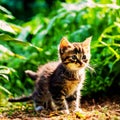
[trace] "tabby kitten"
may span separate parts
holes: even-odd
[[[59,55],[61,59],[61,61],[55,62],[51,62],[40,67],[39,67],[37,72],[32,72],[34,71],[27,70],[26,73],[31,79],[35,80],[35,86],[34,91],[30,96],[26,97],[17,98],[13,99],[9,99],[10,102],[22,102],[30,100],[33,100],[35,106],[35,110],[38,111],[39,111],[45,108],[49,108],[53,110],[63,110],[67,113],[69,113],[69,109],[71,106],[74,110],[78,111],[79,110],[80,98],[81,94],[80,90],[82,89],[83,83],[85,79],[85,68],[89,67],[90,53],[90,46],[91,38],[86,39],[84,42],[78,43],[71,43],[66,39],[68,38],[63,37],[60,43],[59,50]]]

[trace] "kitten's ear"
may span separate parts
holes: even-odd
[[[70,46],[71,44],[66,37],[63,37],[61,40],[60,44],[60,48],[64,48]]]
[[[71,44],[66,37],[63,37],[60,42],[60,49],[62,54],[66,49],[67,48],[71,46]]]
[[[92,37],[89,37],[82,43],[84,47],[90,48],[90,45]]]

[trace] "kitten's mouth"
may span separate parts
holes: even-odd
[[[78,63],[80,67],[82,67],[86,66],[87,62],[88,61],[79,61]]]
[[[79,63],[79,68],[85,67],[85,64],[81,63],[80,65]]]

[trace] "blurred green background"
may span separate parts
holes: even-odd
[[[0,0],[0,96],[4,95],[8,95],[19,96],[23,94],[29,94],[33,89],[33,81],[25,75],[24,70],[30,69],[36,71],[38,66],[46,63],[50,61],[54,61],[58,59],[58,47],[60,40],[63,36],[67,36],[70,41],[73,42],[77,41],[78,42],[82,41],[88,37],[92,35],[91,52],[91,56],[92,54],[90,65],[94,68],[95,72],[88,70],[87,71],[86,81],[84,86],[83,93],[84,96],[88,95],[89,96],[93,94],[103,92],[103,93],[112,92],[119,92],[120,86],[120,0],[57,0],[53,1],[47,0],[10,0]]]

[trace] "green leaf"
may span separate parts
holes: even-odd
[[[22,29],[23,28],[19,26],[11,23],[9,24],[13,30],[17,33],[20,33]]]
[[[0,74],[11,74],[9,73],[14,72],[16,71],[12,68],[11,68],[4,66],[0,66]]]
[[[42,51],[42,49],[36,46],[35,46],[32,44],[31,43],[20,40],[13,38],[10,36],[6,34],[0,34],[0,40],[3,42],[11,42],[18,45],[27,46],[32,47],[36,49],[40,52]]]
[[[2,45],[0,45],[0,51],[2,51],[2,53],[6,53],[7,55],[14,56],[14,53],[7,48]]]
[[[7,80],[9,80],[8,76],[4,74],[1,74],[1,70],[0,72],[0,78]]]
[[[7,55],[10,56],[14,56],[21,59],[26,59],[26,58],[20,55],[14,53],[7,48],[2,45],[0,45],[0,51],[2,51],[2,53]],[[1,56],[2,58],[2,55]]]
[[[11,68],[4,66],[0,66],[0,76],[2,79],[9,80],[8,76],[6,76],[12,72],[15,72],[15,70]]]
[[[7,94],[11,95],[11,92],[10,92],[5,88],[0,85],[0,89],[7,93]]]
[[[11,12],[7,10],[7,9],[0,5],[0,12],[3,12],[9,15],[11,15]]]
[[[16,33],[8,23],[2,20],[0,20],[0,30],[12,33],[12,34],[16,34]]]

